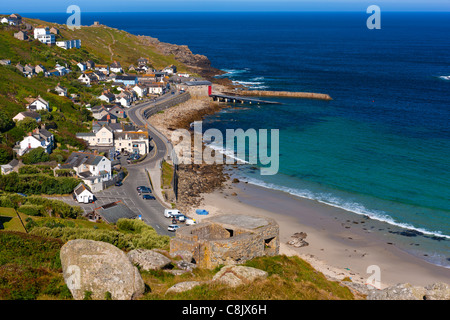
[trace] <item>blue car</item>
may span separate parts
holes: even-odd
[[[148,194],[145,194],[141,197],[145,200],[155,200],[155,197]]]

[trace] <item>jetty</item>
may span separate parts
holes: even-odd
[[[247,96],[270,97],[277,97],[300,98],[309,99],[330,100],[334,100],[327,94],[307,92],[298,92],[276,91],[270,91],[250,90],[243,90],[238,93]]]
[[[239,96],[223,94],[211,94],[209,95],[214,101],[221,102],[225,102],[238,103],[245,104],[243,103],[256,104],[281,104],[283,103],[272,101],[267,101],[259,99],[251,98],[252,97]]]

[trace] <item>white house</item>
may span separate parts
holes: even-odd
[[[79,78],[78,76],[78,81],[79,81],[84,84],[86,85],[90,85],[91,81],[91,78],[86,74],[82,74]]]
[[[140,84],[137,85],[133,87],[133,91],[137,92],[136,93],[139,98],[143,98],[143,97],[147,96],[148,92],[148,87]]]
[[[94,201],[94,195],[86,186],[82,181],[74,190],[74,196],[77,202],[78,201],[80,203],[90,203]]]
[[[84,63],[81,62],[76,65],[79,67],[79,68],[81,72],[83,72],[87,70],[87,65]]]
[[[116,98],[114,94],[108,91],[104,91],[101,96],[98,97],[98,99],[104,101],[108,103],[110,103],[114,102]]]
[[[164,93],[165,91],[165,85],[161,83],[153,83],[149,85],[148,86],[148,92],[149,94],[160,95]]]
[[[42,99],[40,96],[35,100],[27,107],[29,110],[36,111],[43,110],[50,111],[49,103],[46,100]]]
[[[116,61],[113,61],[115,62],[110,65],[110,71],[114,73],[123,73],[123,68],[122,68],[120,63]]]
[[[79,133],[75,134],[77,138],[85,140],[89,145],[91,147],[112,147],[114,143],[114,140],[113,131],[106,125],[102,127],[102,128],[95,132]]]
[[[45,44],[55,44],[55,35],[51,33],[49,28],[44,26],[39,26],[34,29],[34,38]]]
[[[63,76],[69,73],[70,73],[70,69],[67,68],[58,64],[57,64],[55,68],[59,73],[61,77],[62,76]]]
[[[55,92],[60,96],[65,96],[66,98],[67,94],[67,89],[63,87],[58,84],[55,88]]]
[[[78,40],[69,40],[57,41],[56,44],[59,47],[67,50],[68,49],[76,48],[77,49],[81,48],[81,40],[77,39]]]
[[[10,25],[17,26],[21,24],[22,22],[22,17],[18,14],[12,14],[8,17],[5,17],[0,20],[1,23],[5,23]]]
[[[38,128],[31,132],[19,143],[19,148],[15,147],[15,150],[20,157],[27,152],[27,151],[41,147],[44,148],[45,152],[50,154],[53,149],[54,145],[54,137],[51,133],[44,129]]]
[[[80,152],[73,152],[61,167],[63,169],[73,169],[76,173],[90,189],[93,193],[103,190],[105,185],[104,183],[112,179],[111,161],[105,157],[94,153]]]
[[[172,65],[170,66],[169,66],[163,69],[163,73],[164,72],[168,74],[172,74],[177,73],[177,69],[176,66]]]
[[[144,131],[124,131],[120,132],[114,132],[114,144],[115,150],[122,152],[126,151],[130,153],[134,153],[138,154],[143,155],[149,152],[149,139],[148,132]]]

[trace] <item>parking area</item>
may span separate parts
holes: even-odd
[[[114,202],[121,201],[129,208],[138,215],[141,215],[143,221],[155,228],[159,234],[174,236],[173,233],[167,230],[168,225],[171,224],[171,220],[164,217],[164,207],[160,204],[158,200],[149,200],[143,199],[136,190],[138,186],[145,186],[150,187],[149,179],[144,169],[135,169],[130,166],[128,177],[123,181],[123,185],[119,186],[112,186],[102,191],[95,193],[95,201],[89,204],[79,203],[70,196],[62,197],[54,197],[54,199],[61,200],[71,205],[75,205],[81,207],[84,211],[86,213],[90,212],[99,207]]]

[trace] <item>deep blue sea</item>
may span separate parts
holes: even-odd
[[[206,55],[215,67],[227,72],[224,76],[251,89],[316,92],[329,94],[334,100],[324,101],[296,99],[277,99],[282,105],[239,105],[207,118],[204,128],[280,129],[280,169],[276,176],[261,176],[258,171],[245,167],[237,173],[241,178],[257,185],[285,191],[298,196],[316,200],[410,230],[414,230],[428,242],[429,261],[450,267],[450,76],[450,39],[450,13],[381,13],[381,30],[370,30],[366,27],[367,13],[356,13],[148,13],[82,14],[82,25],[90,25],[95,21],[136,34],[153,36],[164,42],[188,45],[193,52]],[[64,23],[68,15],[32,14],[44,20]]]

